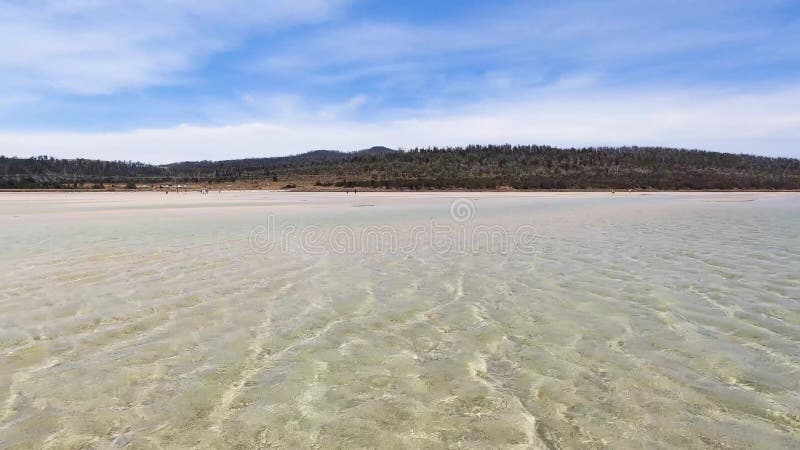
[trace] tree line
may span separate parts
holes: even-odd
[[[214,161],[182,162],[158,166],[128,161],[66,160],[47,157],[25,158],[0,158],[0,188],[67,187],[81,183],[151,182],[220,183],[243,181],[265,181],[288,182],[300,179],[310,180],[319,186],[401,189],[494,189],[504,187],[519,189],[755,189],[800,189],[800,160],[796,159],[657,147],[611,147],[559,148],[547,146],[474,145],[465,147],[441,147],[416,148],[402,151],[379,147],[350,153],[322,150],[292,156]]]

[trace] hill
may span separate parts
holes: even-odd
[[[191,183],[201,185],[240,183],[262,186],[268,183],[273,187],[297,186],[322,188],[351,187],[394,189],[492,189],[508,187],[519,189],[601,189],[614,188],[661,189],[800,189],[800,160],[794,159],[656,147],[638,147],[561,149],[547,146],[522,146],[501,145],[451,148],[419,148],[403,151],[377,147],[349,153],[330,150],[318,150],[293,156],[215,161],[182,162],[158,166],[125,161],[63,160],[46,157],[26,158],[0,158],[0,188],[60,188],[98,186],[117,184]]]

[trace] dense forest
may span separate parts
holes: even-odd
[[[418,148],[402,151],[380,147],[349,153],[325,150],[314,151],[295,156],[217,161],[182,162],[159,166],[123,161],[65,160],[41,157],[23,159],[0,157],[0,188],[48,188],[101,187],[123,183],[129,187],[167,183],[207,185],[226,183],[269,184],[274,187],[293,186],[327,188],[359,187],[381,189],[609,189],[800,189],[800,160],[749,155],[654,147],[638,147],[561,149],[547,146],[490,145],[452,148]]]
[[[109,161],[82,159],[57,159],[46,156],[42,156],[27,158],[11,158],[0,156],[0,189],[15,188],[19,189],[40,188],[70,188],[82,186],[88,183],[100,186],[104,183],[121,183],[136,182],[143,179],[150,179],[159,180],[164,178],[165,172],[162,167],[129,161]]]

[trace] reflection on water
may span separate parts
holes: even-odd
[[[363,194],[357,200],[334,194],[226,193],[165,199],[148,194],[25,194],[24,200],[4,193],[0,205],[0,402],[0,447],[324,447],[441,448],[445,447],[632,448],[797,448],[800,440],[800,197],[791,194],[621,195],[519,195],[469,194],[478,207],[474,222],[513,227],[530,223],[537,231],[535,254],[441,253],[422,246],[413,253],[308,254],[300,251],[259,254],[248,246],[248,231],[271,213],[290,223],[321,226],[387,224],[406,230],[435,216],[445,221],[455,194],[422,196]]]

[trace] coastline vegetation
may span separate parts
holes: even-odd
[[[540,190],[555,189],[599,189],[710,190],[746,189],[757,190],[800,190],[800,160],[796,159],[656,147],[598,147],[565,149],[547,146],[474,145],[465,147],[432,148],[416,148],[404,151],[378,147],[350,153],[326,150],[319,150],[292,156],[214,161],[181,162],[163,165],[153,165],[130,161],[107,161],[83,159],[60,159],[44,156],[25,158],[0,157],[0,189],[60,189],[103,188],[107,185],[128,189],[169,185],[204,185],[271,186],[275,188],[339,189],[348,188],[377,189],[466,189],[477,190],[510,189]]]

